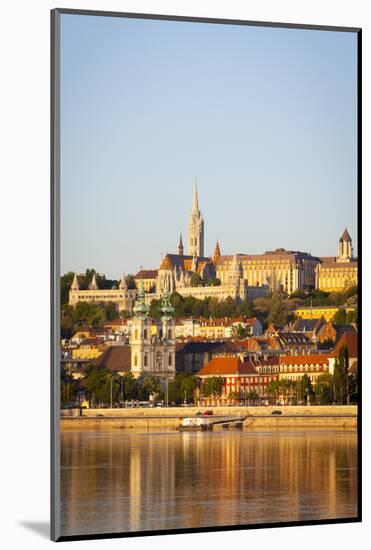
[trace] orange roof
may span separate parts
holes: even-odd
[[[358,357],[358,332],[348,332],[348,331],[343,333],[343,334],[336,345],[334,351],[335,356],[338,356],[340,350],[343,345],[347,346],[350,357]]]
[[[244,375],[250,374],[254,375],[258,374],[253,365],[250,361],[246,362],[242,362],[238,357],[216,357],[206,364],[197,374],[197,376],[206,376],[210,375],[219,376]]]
[[[283,364],[289,365],[289,364],[293,365],[300,364],[314,364],[323,365],[328,363],[328,359],[332,356],[328,354],[316,354],[318,355],[313,355],[283,356],[280,357],[280,363]]]

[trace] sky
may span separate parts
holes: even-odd
[[[354,33],[131,19],[63,14],[61,18],[61,273],[94,268],[108,277],[119,278],[122,273],[136,273],[141,268],[158,269],[163,254],[177,252],[180,230],[187,253],[188,214],[192,205],[193,183],[197,176],[199,203],[205,222],[205,255],[212,255],[218,238],[222,254],[258,253],[279,248],[305,251],[317,256],[337,255],[337,244],[345,226],[349,229],[356,254],[357,194],[356,37]]]

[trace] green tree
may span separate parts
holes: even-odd
[[[119,400],[120,394],[120,384],[117,375],[115,379],[114,373],[111,373],[108,369],[99,367],[91,367],[88,372],[86,378],[86,388],[90,400],[93,406],[110,404],[111,400],[111,378],[112,380],[112,392],[113,402],[115,403]]]
[[[133,274],[128,274],[125,278],[126,283],[129,290],[133,290],[136,289],[136,283]]]
[[[333,323],[336,325],[346,325],[347,323],[347,314],[345,309],[339,309],[333,317]]]
[[[205,282],[206,286],[219,286],[221,285],[221,281],[219,278],[213,277],[208,277]]]
[[[314,395],[314,390],[309,376],[305,373],[299,380],[296,386],[296,389],[298,392],[301,400],[308,404],[313,401]]]
[[[342,405],[345,403],[349,404],[350,400],[349,383],[349,354],[347,346],[344,344],[340,349],[337,358],[335,359],[334,372],[334,383],[335,399],[336,403]]]
[[[223,377],[211,377],[203,380],[201,389],[203,397],[216,396],[220,396],[222,392],[224,385],[224,381]]]
[[[194,272],[191,276],[191,280],[190,281],[191,287],[193,287],[204,286],[204,282],[202,278],[199,274],[195,273]]]
[[[250,330],[248,326],[245,326],[240,323],[237,324],[232,326],[231,333],[232,338],[239,340],[242,340],[247,338],[250,334]]]
[[[334,380],[331,374],[326,373],[319,376],[316,381],[315,390],[316,402],[321,405],[328,405],[334,403]]]
[[[280,382],[277,380],[270,382],[267,387],[267,392],[269,399],[269,400],[272,404],[276,404],[279,398],[281,386],[280,387]]]
[[[284,306],[283,301],[283,297],[281,293],[277,292],[278,293],[274,293],[271,299],[268,316],[268,322],[278,326],[282,327],[286,324],[287,320],[287,312]]]

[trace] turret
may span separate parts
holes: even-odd
[[[213,261],[214,265],[216,265],[221,255],[219,244],[217,239],[213,257]]]
[[[125,274],[123,273],[122,277],[119,284],[119,288],[120,290],[127,291],[128,288],[127,285]]]
[[[338,256],[337,260],[340,261],[350,261],[350,260],[353,256],[352,240],[347,229],[348,228],[345,228],[343,233],[339,240],[338,251]]]
[[[96,278],[96,274],[94,272],[92,280],[89,286],[89,290],[98,290],[98,286]]]
[[[76,291],[78,291],[80,288],[76,272],[74,275],[73,281],[71,286],[71,290]]]

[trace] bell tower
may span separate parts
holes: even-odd
[[[203,257],[204,255],[204,222],[203,217],[199,209],[198,202],[197,186],[197,182],[195,179],[193,197],[193,202],[192,209],[189,216],[189,223],[188,230],[189,228],[188,241],[188,253],[190,256]]]

